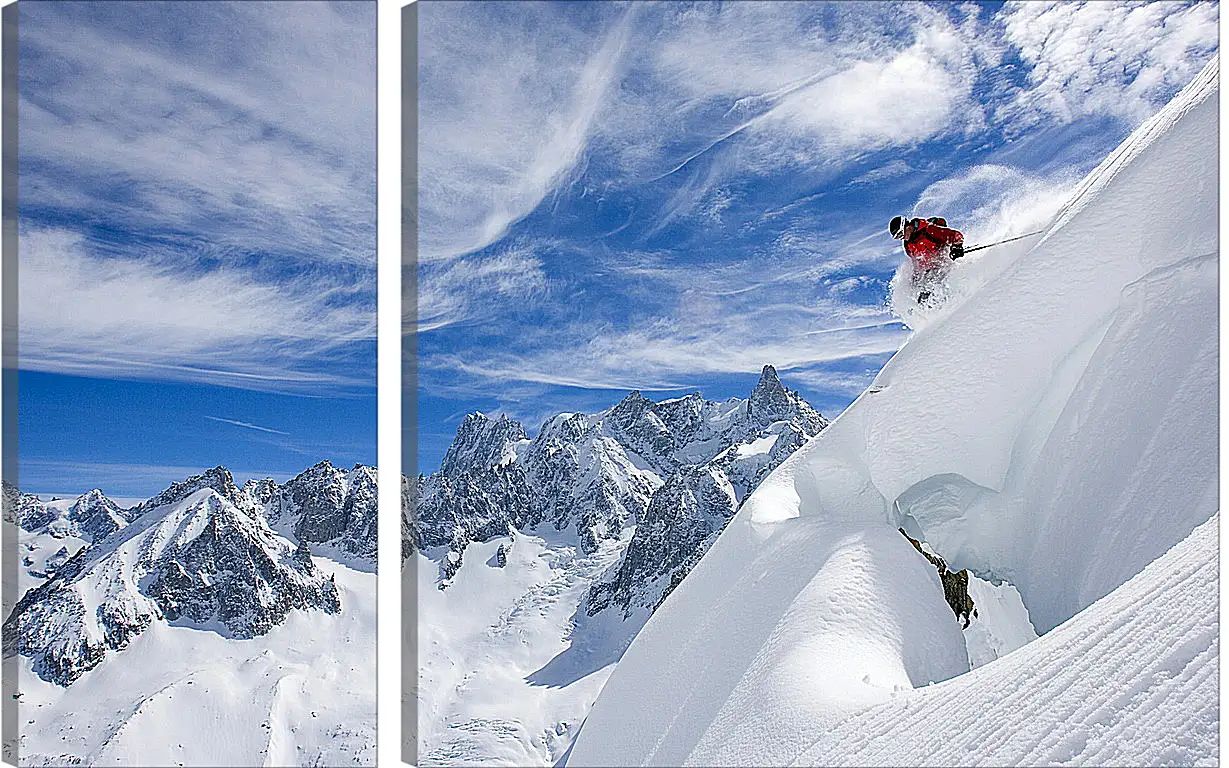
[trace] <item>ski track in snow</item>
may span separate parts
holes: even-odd
[[[1219,62],[1215,62],[1090,173],[1039,241],[972,263],[946,304],[914,324],[915,333],[875,379],[876,394],[865,394],[761,484],[705,556],[644,627],[609,678],[566,759],[569,766],[656,765],[1216,764],[1218,760],[1217,488],[1217,275]],[[952,566],[1015,584],[1041,637],[966,674],[971,659],[1030,636],[1022,624],[1003,637],[966,644],[937,588],[902,572],[920,559],[894,530],[899,524],[923,539]],[[969,653],[960,670],[949,661],[954,649]],[[855,557],[851,542],[879,543]]]
[[[1040,639],[993,663],[935,686],[901,692],[890,701],[847,719],[822,737],[798,758],[797,765],[1093,765],[1216,765],[1206,746],[1216,743],[1218,723],[1218,515],[1123,586]],[[1157,732],[1171,733],[1169,739],[1155,739]]]

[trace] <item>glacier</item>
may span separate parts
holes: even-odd
[[[1038,238],[960,264],[948,303],[925,320],[859,399],[762,482],[693,571],[650,618],[607,681],[565,759],[567,766],[658,765],[1214,764],[1218,763],[1218,209],[1218,63],[1216,59],[1160,112],[1138,128],[1084,180]],[[1017,589],[1041,638],[969,672],[966,644],[938,583],[897,527],[940,552],[951,566]]]

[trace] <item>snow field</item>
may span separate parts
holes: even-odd
[[[445,592],[438,589],[440,550],[416,555],[404,570],[405,588],[417,590],[419,762],[423,765],[550,765],[563,753],[631,635],[620,625],[589,632],[581,598],[592,582],[617,561],[627,541],[604,547],[589,557],[570,544],[520,532],[515,537],[468,544],[462,564]],[[507,553],[506,567],[495,566],[500,545]]]

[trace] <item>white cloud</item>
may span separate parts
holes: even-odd
[[[696,158],[730,154],[684,181],[663,208],[648,212],[657,228],[696,214],[717,223],[729,179],[777,172],[788,166],[836,171],[867,152],[952,135],[975,136],[992,127],[1013,134],[1043,118],[1068,121],[1087,114],[1113,114],[1137,121],[1154,110],[1161,95],[1188,80],[1201,64],[1189,55],[1215,47],[1218,10],[1215,3],[1011,3],[999,14],[969,5],[856,5],[760,2],[692,5],[607,5],[568,15],[547,4],[435,3],[421,8],[419,260],[459,256],[489,245],[558,189],[570,183],[590,153],[600,150],[621,165],[615,183],[638,183],[689,168]],[[1017,51],[1031,69],[1024,88],[1009,86],[1000,70],[1009,51]],[[988,105],[979,104],[976,87],[990,88]]]
[[[978,111],[969,94],[976,76],[975,53],[980,49],[974,24],[954,22],[941,10],[915,5],[841,7],[794,3],[735,3],[686,8],[665,31],[658,51],[649,53],[656,66],[653,77],[668,88],[686,94],[685,108],[719,99],[729,100],[729,116],[742,115],[744,162],[754,162],[753,170],[766,171],[785,163],[841,165],[860,151],[927,139],[969,122]]]
[[[620,286],[628,307],[635,306],[635,315],[616,327],[604,308],[575,313],[567,322],[537,329],[525,328],[503,348],[461,349],[433,354],[419,360],[420,371],[451,371],[496,385],[501,392],[510,385],[530,383],[613,389],[670,389],[684,387],[709,374],[757,372],[767,361],[784,368],[847,360],[896,350],[905,335],[883,305],[858,303],[846,286],[831,278],[827,263],[765,258],[717,267],[677,263],[657,253],[621,254],[620,263],[603,267],[622,276],[609,284]],[[640,299],[636,292],[642,284],[651,294]]]
[[[68,205],[79,219],[106,220],[111,226],[194,233],[223,254],[227,248],[288,254],[310,261],[374,264],[375,107],[374,15],[337,12],[324,3],[150,4],[138,13],[98,7],[99,18],[75,14],[81,8],[33,8],[21,30],[24,64],[21,74],[21,141],[24,206]],[[177,24],[184,40],[171,45]]]
[[[502,235],[509,225],[531,212],[579,161],[611,85],[616,81],[627,40],[628,22],[615,25],[603,40],[583,30],[548,20],[551,7],[519,2],[513,6],[444,2],[423,4],[419,10],[418,260],[424,262],[454,257],[480,249]]]
[[[1091,115],[1109,115],[1123,118],[1134,124],[1144,120],[1198,72],[1218,45],[1218,3],[1130,2],[1063,2],[1009,2],[1001,13],[1005,41],[1016,48],[1021,58],[1031,67],[1027,86],[998,114],[999,121],[1012,121],[1017,132],[1045,117],[1067,123]]]
[[[497,310],[497,301],[526,300],[546,292],[548,284],[542,262],[528,247],[512,247],[484,257],[470,256],[441,264],[426,264],[419,269],[417,297],[417,323],[411,318],[405,318],[405,332],[424,332],[488,317]]]
[[[544,6],[526,6],[522,20],[481,28],[468,16],[446,33],[434,78],[420,109],[441,114],[433,133],[421,135],[442,174],[422,181],[433,186],[430,259],[454,256],[498,241],[512,222],[563,189],[590,163],[589,187],[564,192],[631,203],[637,223],[649,236],[676,222],[694,225],[675,252],[617,253],[568,241],[593,267],[594,284],[627,301],[623,316],[611,315],[608,294],[594,300],[594,311],[544,311],[551,328],[522,328],[501,347],[451,349],[419,359],[424,372],[460,372],[441,385],[499,390],[546,384],[619,389],[679,388],[711,374],[758,371],[765,362],[801,370],[836,362],[841,368],[897,349],[905,334],[882,306],[868,305],[877,289],[865,275],[886,274],[902,257],[881,222],[805,221],[799,210],[820,210],[840,192],[826,183],[856,162],[878,165],[852,182],[851,197],[875,191],[900,200],[918,177],[935,178],[942,163],[982,161],[924,189],[914,212],[947,217],[977,243],[1043,227],[1069,194],[1080,173],[1060,156],[1035,173],[1005,164],[1025,153],[995,152],[1001,138],[1039,120],[1051,125],[1094,113],[1136,119],[1153,111],[1167,89],[1181,85],[1203,62],[1183,62],[1183,55],[1215,45],[1216,5],[1134,4],[1010,4],[1002,14],[974,5],[785,3],[633,4],[634,14],[614,5],[618,33],[600,9],[562,21]],[[514,266],[460,259],[456,271],[427,267],[419,313],[424,329],[482,317],[498,297],[540,298],[556,276],[540,263]],[[757,211],[748,196],[778,179],[799,197],[770,211]],[[598,73],[592,110],[576,108],[583,70]],[[865,377],[851,372],[822,386],[852,391]],[[913,154],[912,149],[932,139],[951,139],[942,152]],[[701,231],[743,225],[728,241]],[[757,248],[750,245],[756,227],[776,239]],[[601,44],[617,63],[592,67]],[[1014,51],[1033,69],[1009,69]],[[502,289],[496,274],[522,277]],[[1149,24],[1165,27],[1149,39]]]
[[[265,389],[371,385],[375,376],[337,364],[357,342],[371,342],[375,323],[375,14],[368,4],[221,3],[39,4],[22,11],[20,76],[22,211],[20,254],[21,364],[32,369],[89,375],[189,380]]]
[[[737,146],[737,157],[684,184],[664,210],[654,213],[659,227],[696,211],[713,222],[722,212],[721,184],[727,178],[799,163],[841,165],[859,151],[923,140],[976,120],[970,92],[975,75],[973,31],[924,6],[851,10],[800,3],[739,3],[705,6],[646,5],[598,6],[589,26],[547,4],[433,3],[420,8],[418,259],[423,262],[460,256],[491,244],[556,190],[569,183],[590,152],[600,149],[619,162],[623,180],[633,183],[679,171],[697,157],[729,144]],[[913,30],[912,37],[896,37],[901,28]]]
[[[861,370],[836,370],[821,368],[810,369],[804,368],[788,371],[788,385],[792,388],[801,388],[841,395],[851,398],[856,396],[866,389],[881,367],[882,361],[876,358],[873,363],[868,360]]]
[[[90,375],[137,376],[209,381],[247,388],[321,387],[351,384],[350,377],[318,370],[319,364],[352,342],[375,339],[375,319],[370,307],[332,301],[338,294],[345,295],[349,288],[329,285],[320,274],[273,282],[256,282],[248,272],[225,267],[186,274],[182,267],[152,259],[93,258],[81,236],[69,230],[25,230],[20,237],[19,298],[20,364],[26,369]]]
[[[880,184],[889,179],[901,177],[911,173],[915,170],[909,163],[898,158],[888,162],[881,166],[870,170],[849,182],[850,186]]]
[[[917,42],[903,50],[875,58],[858,58],[845,69],[791,93],[756,123],[756,129],[797,139],[812,138],[812,155],[800,154],[797,159],[815,161],[831,153],[868,150],[920,141],[944,132],[951,126],[959,108],[971,109],[970,95],[976,70],[957,30],[943,22],[933,22],[935,26],[919,27]]]
[[[895,321],[849,329],[831,329],[820,335],[782,329],[775,333],[764,332],[772,324],[729,318],[700,326],[664,321],[624,333],[598,335],[586,344],[525,355],[485,354],[479,356],[441,355],[424,362],[428,367],[460,372],[496,384],[527,382],[604,389],[675,389],[694,386],[707,375],[756,372],[767,362],[782,369],[836,362],[894,352],[906,336]]]

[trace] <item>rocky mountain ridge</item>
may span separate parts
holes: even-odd
[[[533,436],[508,416],[466,416],[439,472],[402,480],[403,588],[416,593],[420,624],[418,679],[419,756],[423,765],[496,763],[555,765],[566,751],[603,684],[649,618],[713,545],[748,494],[777,466],[828,424],[797,392],[788,391],[769,365],[749,397],[713,402],[696,393],[656,402],[635,391],[599,413],[561,413],[547,420]]]
[[[75,554],[57,553],[54,568],[45,568],[45,580],[27,591],[4,623],[4,653],[31,656],[36,674],[65,687],[102,662],[107,652],[120,651],[156,620],[213,631],[228,637],[248,638],[263,634],[280,624],[292,610],[340,611],[340,597],[332,579],[311,558],[319,554],[363,570],[374,570],[376,554],[376,472],[362,465],[343,471],[324,460],[281,486],[269,478],[237,487],[229,471],[220,466],[177,483],[130,510],[122,510],[96,489],[65,508],[64,502],[44,502],[7,484],[4,489],[5,520],[19,525],[23,538],[40,541],[60,530],[83,544]]]
[[[415,509],[403,522],[403,554],[447,546],[441,558],[439,587],[444,590],[462,563],[467,544],[511,535],[521,531],[552,531],[574,536],[577,548],[586,555],[635,528],[620,563],[591,591],[586,608],[592,614],[615,605],[627,615],[637,606],[653,610],[693,566],[751,490],[775,467],[828,424],[800,395],[783,387],[774,367],[766,365],[750,398],[708,402],[698,393],[654,403],[635,390],[611,408],[596,414],[564,413],[547,420],[532,440],[519,423],[504,416],[494,419],[477,412],[462,422],[439,472],[417,478],[402,490]]]

